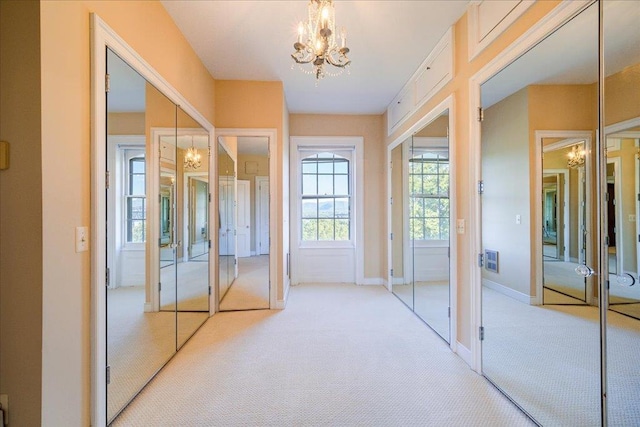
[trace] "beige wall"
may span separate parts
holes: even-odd
[[[42,344],[42,305],[43,290],[42,249],[43,214],[42,197],[43,176],[41,172],[42,156],[42,134],[40,104],[41,75],[40,46],[40,7],[38,2],[20,2],[0,1],[0,140],[10,142],[10,169],[0,171],[0,394],[9,394],[12,426],[35,426],[41,424]],[[51,196],[63,194],[65,190],[58,187]],[[57,166],[58,174],[67,167],[63,162]]]
[[[107,135],[145,135],[145,112],[136,112],[134,113],[108,113],[107,126]]]
[[[364,168],[363,172],[366,182],[364,186],[364,250],[364,278],[387,278],[386,270],[387,260],[386,217],[385,190],[386,186],[384,165],[385,159],[385,149],[381,116],[373,115],[326,115],[292,114],[290,118],[290,136],[364,136]]]
[[[499,254],[499,270],[497,274],[483,269],[482,277],[528,296],[533,295],[527,280],[522,279],[529,277],[531,268],[530,229],[531,222],[530,209],[528,92],[525,88],[486,109],[482,129],[482,176],[485,186],[485,190],[482,196],[482,237],[483,249],[497,250]],[[516,224],[516,215],[520,215],[522,223]]]
[[[41,3],[40,36],[42,69],[42,122],[43,284],[42,412],[47,414],[44,425],[80,426],[90,424],[90,387],[91,309],[90,252],[74,253],[74,231],[76,226],[90,224],[90,114],[91,110],[90,77],[90,13],[95,12],[120,36],[153,67],[209,121],[214,123],[214,81],[176,26],[160,2],[143,1],[78,1],[69,2],[47,1]]]
[[[394,271],[393,278],[403,278],[403,283],[407,283],[410,278],[404,278],[404,239],[405,241],[404,231],[405,227],[404,222],[404,213],[403,209],[404,205],[403,176],[403,145],[410,142],[404,142],[393,148],[391,155],[392,165],[391,177],[393,202],[392,207],[392,231],[394,238],[392,242],[392,267]]]
[[[605,85],[605,124],[609,125],[640,116],[640,63],[632,65],[615,74],[606,78]]]

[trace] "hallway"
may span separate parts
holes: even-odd
[[[291,288],[287,309],[280,311],[254,311],[219,313],[207,321],[184,348],[114,422],[116,426],[170,425],[175,426],[290,426],[313,425],[422,426],[533,425],[522,413],[482,377],[472,371],[432,330],[427,327],[394,296],[381,286],[327,285],[301,285]]]

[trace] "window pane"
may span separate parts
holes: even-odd
[[[334,218],[334,199],[328,199],[318,199],[318,217],[323,218]]]
[[[334,195],[333,186],[333,175],[318,175],[318,193],[316,194],[323,195]]]
[[[313,174],[317,173],[317,162],[315,161],[309,161],[305,159],[303,162],[303,173],[313,173]]]
[[[348,183],[348,175],[335,175],[334,180],[335,178],[335,193],[333,194],[340,195],[347,195],[349,194]]]
[[[449,192],[449,175],[441,175],[440,178],[439,194],[448,196]]]
[[[303,199],[302,204],[302,218],[317,218],[318,214],[317,210],[318,204],[317,199]]]
[[[317,195],[317,180],[316,182],[317,176],[315,175],[303,175],[302,192],[303,195]]]
[[[424,239],[423,228],[423,219],[411,218],[410,221],[410,238],[414,240],[422,240]]]
[[[144,158],[135,158],[130,160],[130,173],[143,174],[145,173],[145,162]]]
[[[128,238],[128,242],[133,243],[144,243],[145,239],[145,220],[133,220],[128,222],[128,233],[127,231]]]
[[[424,199],[420,198],[412,198],[411,211],[411,212],[410,216],[416,218],[421,218],[425,216],[424,205]]]
[[[425,221],[425,235],[424,239],[429,240],[438,240],[440,237],[439,222],[439,218],[426,218]]]
[[[334,162],[335,173],[338,174],[348,174],[348,160],[344,160],[336,159],[335,164]]]
[[[323,160],[320,160],[318,166],[318,173],[323,174],[333,174],[333,160],[331,159],[327,159]]]
[[[410,194],[421,194],[422,192],[422,180],[421,175],[411,175],[410,178]]]
[[[145,185],[145,174],[137,174],[135,175],[131,175],[131,179],[130,194],[133,195],[142,195],[146,194]]]
[[[433,174],[437,174],[438,170],[438,166],[436,162],[432,161],[428,161],[423,164],[423,173]]]
[[[409,173],[412,174],[421,174],[422,172],[422,165],[420,161],[419,162],[419,158],[417,162],[414,158],[414,160],[410,161],[410,169]]]
[[[440,199],[440,212],[439,216],[444,217],[449,217],[450,211],[449,207],[450,203],[449,199]]]
[[[132,220],[135,219],[145,219],[145,207],[144,198],[135,197],[131,197],[127,199],[127,207],[128,219]]]
[[[318,240],[334,240],[334,219],[319,219],[318,222]]]
[[[339,219],[335,221],[335,240],[349,240],[349,220],[347,219]]]
[[[439,173],[448,175],[449,173],[449,165],[448,160],[443,160],[445,161],[441,161],[439,165]]]
[[[448,240],[449,238],[449,219],[447,218],[440,218],[440,239],[443,240]]]
[[[313,219],[302,219],[302,240],[317,240],[317,220]]]
[[[347,198],[338,198],[334,200],[335,212],[335,217],[338,218],[349,218],[349,199]]]
[[[438,175],[423,175],[423,194],[434,195],[438,194]]]
[[[438,217],[440,213],[439,210],[439,203],[438,199],[425,199],[425,217]]]

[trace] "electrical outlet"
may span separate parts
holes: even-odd
[[[465,220],[463,219],[457,219],[456,225],[456,229],[458,234],[464,234],[465,232]]]
[[[88,233],[88,227],[84,226],[79,226],[81,227],[76,227],[75,239],[76,253],[87,251],[89,246]]]
[[[8,403],[8,395],[6,394],[0,394],[0,404],[2,408],[2,410],[4,421],[4,426],[8,425],[8,418],[9,414]]]
[[[521,224],[521,215],[516,215],[515,219],[515,223],[517,224]]]
[[[629,222],[636,222],[636,215],[632,214],[629,214],[628,218]]]

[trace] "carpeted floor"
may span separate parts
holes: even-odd
[[[219,307],[220,311],[248,310],[255,309],[269,309],[269,255],[260,255],[262,256],[244,257],[238,258],[238,276],[233,282],[221,301]]]
[[[265,310],[219,313],[209,320],[119,417],[113,425],[120,426],[483,426],[523,426],[532,424],[522,413],[481,376],[473,372],[433,331],[428,328],[394,296],[381,286],[323,285],[292,286],[286,311]]]

